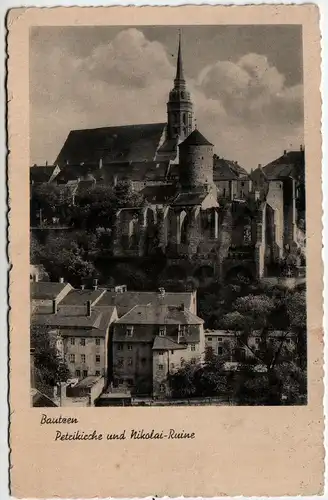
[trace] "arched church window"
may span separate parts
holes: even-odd
[[[183,114],[183,123],[186,124],[186,116],[187,115]]]
[[[185,216],[181,228],[181,243],[184,244],[188,244],[188,240],[189,240],[188,236],[188,232],[189,226],[188,216]]]

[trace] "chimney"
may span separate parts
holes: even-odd
[[[57,314],[58,310],[58,306],[56,298],[55,300],[54,298],[52,302],[53,308],[53,314]]]
[[[89,299],[87,302],[87,316],[90,317],[91,315],[92,309],[91,305],[91,301]]]
[[[48,161],[46,161],[45,164],[45,166],[48,166]]]
[[[300,151],[304,151],[304,147],[301,143],[300,147]]]
[[[64,283],[64,278],[62,277],[59,278],[59,283]]]
[[[94,279],[93,282],[93,289],[96,290],[98,289],[98,279]]]
[[[262,168],[262,164],[260,162],[258,165],[259,170],[260,169]]]
[[[81,290],[84,290],[85,288],[85,284],[81,284]]]
[[[288,154],[287,153],[287,150],[284,150],[284,155]]]

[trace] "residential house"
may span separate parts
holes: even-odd
[[[112,324],[117,318],[117,312],[115,307],[108,307],[100,310],[92,306],[91,299],[84,304],[84,296],[79,305],[61,305],[54,299],[51,309],[47,306],[40,306],[34,309],[32,319],[32,323],[36,325],[48,327],[57,338],[57,347],[66,361],[72,377],[74,377],[80,380],[90,376],[103,377],[107,380],[110,328]]]
[[[167,378],[169,372],[176,369],[188,361],[200,361],[203,357],[205,345],[204,341],[203,320],[194,314],[182,304],[174,306],[156,303],[146,305],[137,305],[116,321],[114,325],[113,342],[113,376],[114,384],[131,387],[137,394],[152,394],[157,397],[168,393]]]

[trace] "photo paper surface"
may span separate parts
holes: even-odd
[[[324,468],[323,427],[323,367],[322,290],[320,37],[318,9],[308,6],[44,8],[13,9],[8,15],[8,99],[10,242],[10,326],[11,486],[14,497],[50,497],[243,496],[313,495],[322,493]]]

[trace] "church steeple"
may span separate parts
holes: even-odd
[[[185,83],[183,71],[183,65],[181,47],[181,32],[179,29],[179,42],[178,51],[177,66],[175,82],[174,81],[175,85],[183,82],[183,85],[185,85]]]
[[[169,95],[169,100],[167,104],[168,123],[167,130],[167,140],[176,139],[178,142],[183,140],[192,132],[193,110],[193,106],[191,101],[190,94],[186,88],[186,83],[184,77],[183,66],[181,33],[179,30],[178,54],[177,59],[176,76],[174,80],[174,86]]]

